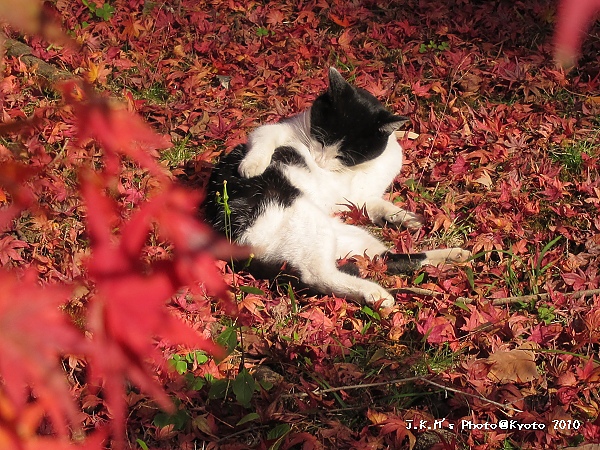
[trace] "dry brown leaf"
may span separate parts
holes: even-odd
[[[280,374],[274,371],[268,367],[263,365],[258,365],[260,366],[256,366],[252,372],[252,374],[257,381],[262,382],[267,382],[277,386],[284,380],[284,377]]]
[[[499,351],[492,354],[487,360],[492,365],[487,376],[491,380],[500,384],[515,383],[524,383],[532,381],[540,377],[535,362],[535,353],[530,351],[533,347],[528,343],[524,343],[520,348],[508,351]]]
[[[473,180],[473,181],[482,185],[489,189],[493,186],[493,182],[490,175],[487,170],[483,169],[479,178]]]
[[[600,410],[600,405],[593,400],[589,400],[586,404],[578,403],[572,403],[573,408],[579,411],[586,417],[597,417]]]
[[[464,90],[465,94],[474,94],[479,93],[482,81],[483,81],[482,77],[475,74],[468,73],[463,75],[459,81],[460,87]]]
[[[589,97],[585,100],[587,103],[600,105],[600,96],[591,96],[593,97]]]
[[[572,435],[576,430],[568,426],[561,427],[558,422],[571,423],[573,420],[573,418],[565,408],[559,405],[551,411],[548,417],[549,422],[555,424],[552,428],[550,432],[556,432],[565,435]]]

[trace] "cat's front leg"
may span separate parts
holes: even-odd
[[[302,145],[306,145],[306,141],[310,135],[310,109],[276,124],[269,124],[261,126],[249,134],[248,141],[248,152],[240,164],[238,171],[243,177],[248,178],[261,175],[267,168],[270,164],[274,153],[279,147],[290,146],[297,148]]]
[[[267,168],[271,162],[272,157],[277,147],[281,146],[288,136],[287,127],[283,124],[271,124],[261,126],[249,134],[247,146],[248,150],[238,169],[241,176],[249,178],[261,175]]]
[[[396,225],[400,225],[411,230],[415,230],[421,228],[423,224],[423,219],[420,215],[404,210],[385,200],[377,198],[367,202],[366,206],[369,217],[376,224],[390,223]]]

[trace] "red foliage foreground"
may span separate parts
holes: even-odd
[[[387,448],[553,448],[600,443],[600,297],[600,183],[599,176],[600,107],[597,28],[590,27],[598,0],[562,1],[558,16],[548,2],[408,1],[321,2],[151,1],[5,0],[0,3],[0,18],[7,20],[0,93],[0,449],[122,448]],[[217,238],[196,216],[201,194],[174,181],[176,174],[200,186],[208,166],[220,152],[244,140],[251,126],[305,109],[324,86],[325,67],[335,65],[398,112],[411,117],[417,140],[405,141],[407,164],[391,194],[393,200],[426,216],[430,228],[416,234],[387,228],[381,233],[400,251],[413,251],[417,246],[464,245],[478,255],[468,268],[427,268],[409,279],[385,276],[382,262],[358,258],[363,273],[392,289],[418,285],[431,295],[398,294],[398,306],[384,315],[333,297],[304,299],[285,284],[272,291],[266,283],[216,261],[246,257],[248,252]],[[344,219],[364,224],[364,213],[353,207]],[[570,66],[579,61],[568,77],[552,60]],[[15,52],[17,39],[28,43],[26,52]],[[195,173],[181,169],[182,162],[193,162]],[[555,46],[549,45],[556,22]]]
[[[233,316],[237,311],[214,259],[245,256],[246,252],[215,236],[196,216],[200,195],[176,185],[151,155],[157,149],[171,147],[170,141],[158,135],[135,114],[112,105],[109,99],[96,95],[88,85],[69,81],[60,86],[64,101],[62,110],[64,137],[74,139],[62,155],[76,172],[71,180],[82,196],[71,212],[84,215],[90,255],[83,260],[72,283],[48,283],[39,287],[38,272],[32,267],[0,272],[1,297],[0,310],[0,412],[0,448],[60,448],[80,432],[81,417],[59,360],[66,355],[84,356],[88,367],[87,388],[91,393],[102,386],[105,405],[111,413],[110,430],[101,430],[80,444],[86,448],[103,448],[101,443],[110,432],[119,446],[122,442],[126,420],[125,382],[130,381],[152,397],[165,411],[173,411],[173,403],[155,378],[155,366],[164,369],[165,361],[154,340],[159,337],[169,346],[180,345],[193,349],[201,349],[216,357],[224,357],[223,349],[193,325],[172,314],[166,307],[167,301],[182,287],[193,287],[196,295],[209,295],[223,300],[223,311]],[[12,228],[11,222],[28,209],[40,217],[52,215],[51,207],[40,200],[51,172],[43,147],[32,145],[40,158],[28,166],[13,160],[4,145],[2,182],[4,202],[11,205],[2,211],[2,228]],[[107,193],[114,189],[121,172],[121,157],[127,157],[154,177],[156,186],[151,198],[139,204],[128,218]],[[84,330],[77,328],[63,309],[75,291],[82,288],[88,291]],[[155,238],[173,243],[169,255],[155,260],[144,260],[144,250],[152,227]],[[28,243],[7,234],[2,240],[2,262],[23,261],[17,250],[30,247]],[[12,132],[35,140],[39,129],[34,121],[9,122]],[[96,167],[85,147],[92,139],[104,149],[100,171]],[[40,426],[49,434],[56,437],[40,437]],[[68,192],[55,193],[65,199]]]

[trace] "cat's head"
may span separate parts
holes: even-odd
[[[319,96],[312,105],[310,114],[311,128],[311,136],[325,147],[336,147],[336,159],[344,166],[353,166],[376,158],[383,153],[387,145],[390,135],[409,119],[395,115],[385,109],[383,105],[371,94],[363,89],[357,88],[348,83],[334,67],[329,69],[329,87],[327,91]]]

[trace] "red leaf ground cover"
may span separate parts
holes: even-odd
[[[600,88],[598,24],[592,24],[598,1],[528,2],[429,1],[291,2],[88,0],[10,1],[0,6],[6,25],[0,88],[0,378],[0,447],[12,449],[55,448],[248,448],[554,448],[599,443],[600,239],[598,159],[600,155]],[[410,117],[416,140],[403,139],[406,163],[389,196],[401,206],[424,215],[427,226],[419,232],[384,228],[381,235],[400,251],[459,245],[471,249],[476,256],[467,267],[429,267],[410,277],[387,277],[382,262],[359,259],[361,272],[398,291],[396,308],[382,313],[331,297],[306,298],[284,283],[275,288],[221,262],[248,254],[215,237],[196,216],[203,184],[217,155],[243,141],[253,126],[304,110],[325,86],[325,73],[333,64],[349,79],[381,98],[392,111]],[[344,220],[364,224],[364,214],[354,205]],[[402,292],[407,285],[424,289],[420,294]],[[15,42],[25,43],[29,50],[15,54]]]

